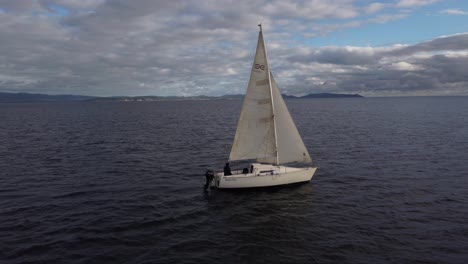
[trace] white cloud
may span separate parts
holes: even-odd
[[[378,12],[384,9],[384,8],[391,7],[389,6],[391,5],[382,3],[376,2],[374,3],[372,3],[364,8],[365,12],[370,14]]]
[[[422,6],[432,4],[441,0],[399,0],[396,5],[398,7],[406,7],[404,8],[413,7]]]
[[[443,14],[454,15],[468,15],[468,12],[466,11],[464,11],[460,9],[446,9],[439,12]]]
[[[392,63],[390,66],[390,68],[395,70],[402,71],[416,71],[424,69],[421,66],[413,64],[406,62],[398,62],[396,63]]]

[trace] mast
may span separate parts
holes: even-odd
[[[268,84],[270,93],[270,97],[272,109],[273,126],[274,130],[275,147],[276,161],[276,165],[280,165],[279,164],[278,145],[277,134],[276,120],[275,107],[273,96],[271,81],[271,73],[267,57],[267,52],[265,42],[263,35],[261,23],[258,25],[260,28],[260,33],[262,36],[263,45],[265,54],[265,60],[268,71]]]

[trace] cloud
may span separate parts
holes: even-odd
[[[358,16],[357,8],[352,5],[352,1],[344,1],[333,1],[272,1],[266,4],[264,7],[260,6],[260,10],[265,10],[265,13],[274,17],[301,17],[305,19],[330,18],[353,18]]]
[[[408,14],[394,14],[390,15],[388,14],[384,14],[368,20],[371,22],[378,23],[386,23],[390,21],[397,20],[404,18],[408,16]]]
[[[416,71],[424,69],[421,66],[413,64],[406,62],[403,61],[403,62],[392,63],[389,68],[392,69],[400,71]]]
[[[91,9],[95,8],[104,4],[106,0],[45,0],[47,1],[42,1],[48,4],[53,4],[65,7],[65,8],[76,9]]]
[[[468,62],[468,34],[459,34],[439,38],[426,42],[413,45],[395,45],[377,48],[369,47],[325,47],[317,49],[309,48],[298,48],[293,51],[284,51],[284,54],[296,54],[294,55],[284,55],[288,61],[288,66],[293,65],[293,69],[284,67],[279,67],[286,70],[288,74],[280,73],[290,79],[301,80],[295,83],[285,83],[289,89],[288,93],[306,94],[311,88],[317,91],[359,93],[372,96],[377,95],[445,95],[451,93],[468,95],[468,75],[463,65]]]
[[[446,9],[439,12],[439,13],[443,14],[454,15],[468,15],[468,12],[466,11],[464,11],[460,9]]]
[[[362,65],[371,64],[375,63],[378,58],[375,53],[376,49],[372,48],[354,47],[322,47],[324,48],[316,49],[308,48],[295,50],[295,55],[289,56],[288,60],[293,63],[307,63],[316,62],[322,64],[351,65]]]
[[[451,51],[460,51],[468,49],[468,34],[458,34],[450,36],[444,36],[425,42],[420,43],[410,46],[403,46],[388,53],[388,55],[397,56],[414,55],[412,54],[425,52],[427,53],[434,52],[432,53]]]
[[[364,11],[369,14],[376,13],[388,7],[390,7],[390,4],[386,4],[377,2],[373,3],[372,3],[367,6],[364,7]]]
[[[337,46],[313,47],[303,44],[300,38],[329,34],[337,31],[404,18],[408,13],[386,13],[397,6],[416,7],[435,1],[400,1],[395,4],[372,3],[363,6],[361,1],[346,0],[282,1],[278,0],[246,1],[227,0],[185,1],[141,0],[137,1],[111,0],[20,0],[14,1],[0,0],[0,91],[21,92],[38,92],[56,94],[121,95],[219,95],[245,92],[246,85],[257,36],[256,24],[262,22],[266,34],[271,66],[282,91],[297,94],[317,92],[330,92],[361,93],[366,95],[405,94],[415,91],[433,94],[448,92],[466,94],[466,77],[462,65],[467,62],[468,35],[462,34],[442,37],[412,45],[395,45],[380,47]]]
[[[432,4],[441,0],[399,0],[396,5],[398,7],[405,7],[405,8],[421,6]]]

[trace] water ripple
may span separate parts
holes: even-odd
[[[203,173],[206,168],[218,168],[227,159],[241,104],[239,100],[122,103],[22,104],[0,105],[0,169],[0,263],[465,263],[468,258],[468,208],[466,150],[468,146],[468,98],[382,98],[299,100],[287,103],[307,146],[320,168],[311,183],[280,188],[231,191],[215,190],[203,191]]]

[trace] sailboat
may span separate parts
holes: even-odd
[[[292,119],[271,72],[267,58],[267,54],[261,24],[260,25],[257,46],[246,94],[244,100],[234,140],[230,154],[229,161],[255,160],[249,167],[242,170],[232,171],[232,175],[227,175],[223,172],[215,173],[212,186],[219,188],[244,188],[276,186],[310,181],[317,168],[313,167],[289,167],[282,164],[295,162],[311,164],[312,160]]]

